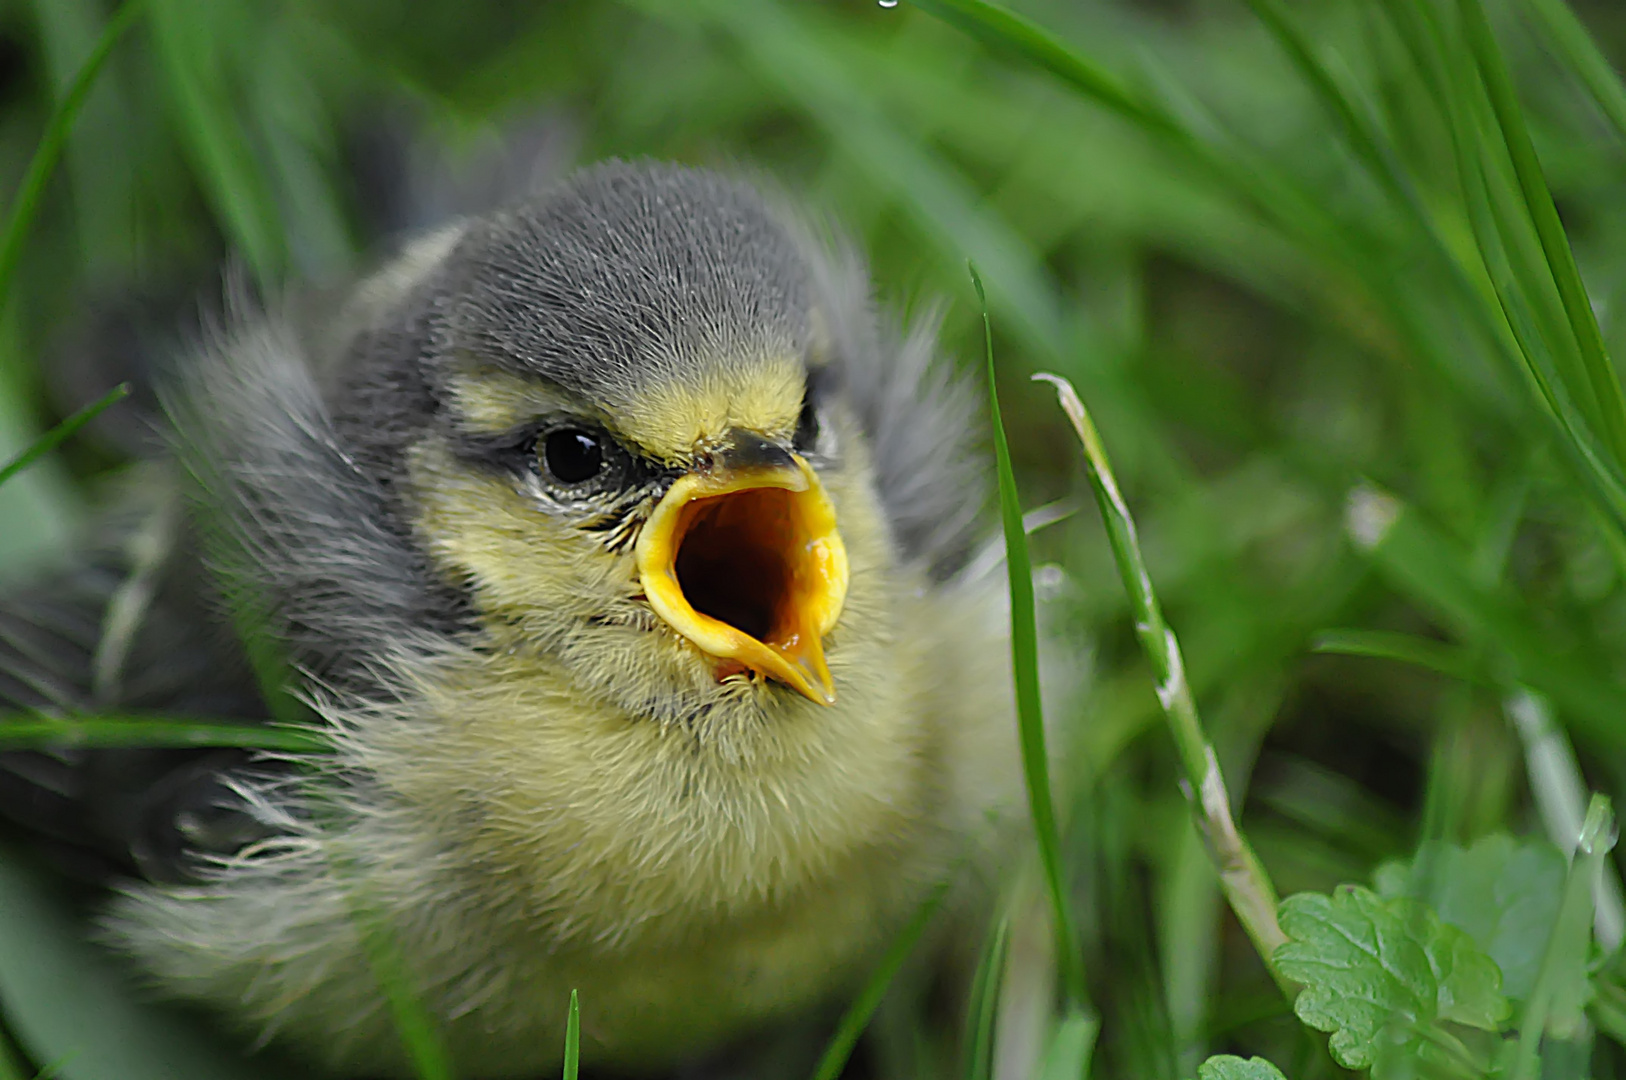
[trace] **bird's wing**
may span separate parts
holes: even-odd
[[[327,410],[308,320],[313,311],[260,312],[228,284],[227,312],[161,382],[173,452],[105,522],[102,537],[59,569],[10,592],[0,585],[0,712],[114,712],[263,721],[269,714],[231,625],[245,610],[312,687],[367,692],[385,654],[457,622],[456,600],[433,587],[421,553],[389,527],[388,493],[352,460]],[[155,750],[68,748],[9,752],[0,744],[0,818],[36,836],[76,876],[100,879],[133,871],[154,879],[185,880],[196,853],[228,854],[265,833],[230,787],[233,774],[252,766],[250,752],[218,749]]]
[[[50,572],[0,595],[0,714],[65,717],[77,714],[147,714],[256,722],[266,714],[240,651],[205,593],[196,559],[189,550],[175,484],[154,467],[133,483],[126,499],[105,517],[95,541]],[[99,881],[130,872],[168,881],[186,877],[186,851],[239,843],[249,822],[223,784],[226,776],[250,760],[245,751],[215,748],[139,749],[56,746],[22,750],[0,746],[0,817],[25,833],[63,868],[77,878]]]

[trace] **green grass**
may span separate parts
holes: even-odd
[[[580,1041],[580,1014],[578,992],[572,988],[566,1030],[562,1071],[562,1080],[577,1080],[579,1069]]]
[[[1272,891],[1329,893],[1430,842],[1461,846],[1503,831],[1535,844],[1573,832],[1590,788],[1619,802],[1626,784],[1626,404],[1613,358],[1626,344],[1626,9],[1558,0],[1156,0],[870,3],[563,0],[503,14],[426,6],[410,21],[366,0],[314,7],[222,0],[203,15],[170,0],[106,11],[88,0],[43,0],[0,18],[24,74],[0,86],[0,187],[10,214],[0,240],[0,463],[2,577],[26,571],[81,500],[93,500],[124,454],[89,417],[125,369],[78,371],[56,362],[106,301],[167,281],[182,312],[230,252],[258,283],[336,278],[383,244],[376,204],[346,165],[391,118],[476,177],[514,116],[547,115],[561,162],[640,154],[757,167],[845,225],[871,257],[882,300],[912,312],[943,296],[945,352],[998,400],[987,454],[1012,555],[1015,666],[1036,834],[1018,881],[995,883],[1009,930],[945,1009],[906,961],[928,908],[849,1006],[820,1068],[806,1052],[772,1074],[833,1076],[857,1052],[880,1078],[980,1076],[997,1061],[1027,1061],[1043,1077],[1188,1080],[1211,1053],[1258,1054],[1295,1079],[1340,1075],[1324,1030],[1358,1020],[1307,1006],[1273,976]],[[1501,1062],[1504,1075],[1626,1076],[1621,959],[1602,948],[1590,880],[1618,874],[1615,854],[1592,835],[1574,860],[1537,988],[1499,1032],[1419,1022],[1422,1070]],[[64,1022],[107,973],[71,951],[53,981],[48,916],[0,936],[0,1004],[27,1063],[0,1056],[0,1077],[60,1061],[63,1076],[177,1075],[98,1046],[74,1059],[60,1042],[95,1029]],[[1099,507],[1022,540],[1020,510],[1094,495]],[[1083,444],[1036,371],[1064,377],[1089,407]],[[118,1031],[151,1033],[144,1054],[187,1043],[161,1015],[131,1011]],[[74,720],[76,739],[130,739],[125,717]],[[26,875],[0,880],[19,913],[46,912]],[[1443,948],[1420,917],[1396,941]],[[154,739],[238,738],[191,728],[149,731]],[[202,1076],[236,1068],[186,1044]],[[427,1048],[424,1075],[446,1075]]]
[[[146,747],[179,746],[231,746],[321,754],[331,749],[331,742],[307,730],[275,726],[252,726],[212,723],[153,715],[78,715],[70,717],[31,717],[0,713],[0,748],[17,748],[46,742],[63,746]]]
[[[892,942],[866,982],[847,1007],[812,1073],[814,1080],[838,1080],[853,1051],[896,976],[930,927],[954,883],[952,876],[933,889],[919,906],[911,920]]]
[[[81,409],[54,426],[21,452],[0,466],[0,485],[5,482],[48,454],[82,427],[104,411],[129,395],[130,389],[128,384],[120,384],[100,399]],[[21,214],[13,221],[23,219]]]
[[[989,405],[995,452],[1000,516],[1003,528],[1011,618],[1012,667],[1023,769],[1037,849],[1051,906],[1050,914],[1055,934],[1055,952],[1063,986],[1073,1007],[1085,1007],[1088,999],[1080,945],[1063,870],[1060,837],[1056,821],[1040,689],[1037,618],[1032,572],[1022,511],[999,404],[992,333],[983,285],[974,266],[968,267],[983,310],[984,339]],[[988,971],[986,976],[997,987],[998,971]]]
[[[46,189],[87,98],[117,44],[142,11],[142,0],[131,0],[122,5],[114,18],[110,19],[61,99],[55,106],[15,194],[10,200],[4,225],[0,232],[0,303],[10,299],[11,283],[22,255],[23,249]]]

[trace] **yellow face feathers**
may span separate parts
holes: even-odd
[[[657,460],[682,461],[700,449],[720,444],[733,429],[789,438],[794,429],[803,401],[805,374],[801,361],[789,355],[736,365],[717,365],[700,384],[674,380],[647,387],[617,412],[616,422],[623,435]]]
[[[492,365],[470,362],[449,378],[448,388],[451,404],[464,426],[471,430],[496,434],[514,429],[539,417],[562,411],[581,408],[581,403],[545,382],[522,377]]]
[[[805,374],[800,361],[790,356],[759,360],[747,365],[720,365],[700,384],[674,380],[644,387],[610,410],[601,403],[586,403],[543,381],[527,378],[491,365],[471,362],[449,379],[450,396],[463,424],[472,431],[502,433],[553,413],[572,412],[605,422],[631,448],[658,462],[683,462],[722,443],[731,430],[744,430],[789,439],[801,409],[805,387]]]

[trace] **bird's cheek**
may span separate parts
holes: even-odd
[[[590,615],[626,590],[631,570],[627,556],[611,554],[570,526],[540,513],[505,479],[470,473],[443,447],[426,443],[414,452],[411,471],[417,537],[437,571],[446,579],[469,589],[476,607],[494,618],[534,627],[540,622],[564,623]]]

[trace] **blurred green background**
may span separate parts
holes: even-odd
[[[1025,506],[1076,497],[1084,511],[1034,537],[1051,663],[1051,723],[1063,748],[1066,844],[1102,1034],[1096,1076],[1186,1077],[1207,1051],[1266,1052],[1294,1077],[1335,1073],[1317,1039],[1299,1029],[1220,900],[1179,791],[1176,767],[1070,430],[1035,370],[1071,377],[1101,425],[1247,829],[1282,893],[1362,880],[1426,836],[1468,841],[1496,830],[1542,832],[1505,699],[1515,681],[1537,687],[1575,737],[1587,781],[1618,799],[1626,792],[1626,543],[1555,440],[1536,399],[1484,341],[1485,291],[1453,280],[1438,249],[1469,262],[1476,245],[1447,122],[1394,25],[1361,0],[1312,0],[1290,9],[1326,69],[1378,131],[1431,235],[1360,159],[1298,69],[1241,0],[1024,0],[1014,6],[1163,105],[1193,137],[1264,168],[1226,184],[1175,145],[920,10],[857,0],[557,0],[469,5],[346,0],[151,0],[90,96],[46,198],[0,321],[0,458],[184,340],[216,300],[227,259],[270,293],[295,283],[336,284],[416,229],[605,156],[652,156],[757,171],[842,225],[870,256],[880,299],[915,315],[944,302],[944,352],[975,372],[982,332],[965,262],[974,259],[988,285],[1001,386]],[[1626,345],[1626,145],[1520,4],[1489,5],[1607,344]],[[0,7],[0,190],[14,191],[55,103],[108,20],[99,0],[15,0]],[[60,550],[143,439],[140,395],[0,493],[0,578]],[[1318,653],[1316,635],[1333,628],[1404,633],[1449,644],[1467,680],[1384,659]],[[944,1042],[882,1015],[873,1057],[882,1076],[935,1075]],[[1367,551],[1345,528],[1368,483],[1402,500],[1420,535]],[[1607,57],[1626,51],[1626,7],[1600,0],[1576,7]]]

